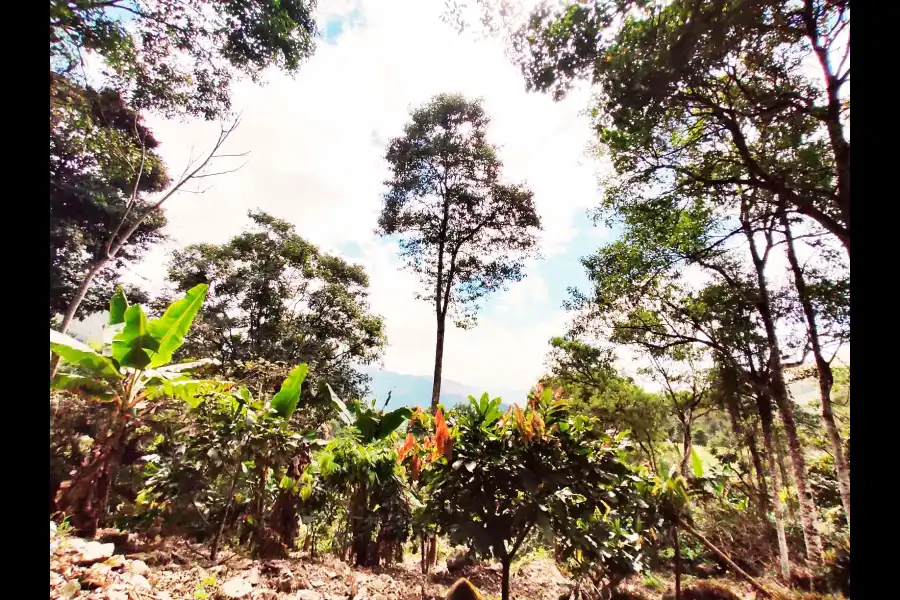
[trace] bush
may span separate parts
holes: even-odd
[[[541,397],[533,397],[524,411],[515,405],[503,415],[500,398],[469,398],[469,404],[450,414],[453,436],[439,409],[435,416],[435,435],[416,452],[416,441],[409,438],[400,458],[409,457],[411,470],[417,471],[424,455],[426,462],[421,475],[427,483],[426,514],[455,543],[467,543],[478,555],[499,560],[503,568],[502,599],[508,599],[510,566],[533,531],[541,533],[546,541],[555,543],[558,555],[583,572],[590,571],[614,583],[638,569],[642,563],[640,520],[650,524],[652,516],[640,490],[652,486],[626,463],[624,435],[616,438],[594,431],[591,418],[570,415],[565,400],[555,400],[548,388]]]

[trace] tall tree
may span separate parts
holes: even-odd
[[[292,73],[314,52],[317,27],[314,17],[315,0],[198,0],[50,0],[50,71],[74,77],[86,77],[85,64],[91,55],[100,57],[104,68],[103,78],[107,86],[115,89],[137,110],[154,109],[169,113],[186,113],[210,119],[223,116],[230,108],[233,75],[259,76],[266,68],[273,66]]]
[[[821,401],[821,421],[831,446],[839,492],[849,528],[850,522],[850,480],[849,467],[844,455],[843,444],[834,416],[832,405],[832,391],[834,379],[831,363],[836,353],[828,357],[824,345],[828,333],[822,329],[829,324],[838,323],[838,342],[843,341],[849,314],[847,281],[833,278],[818,279],[814,270],[801,263],[797,253],[795,236],[787,210],[781,210],[780,215],[787,255],[806,329],[808,346],[814,357]],[[830,319],[820,319],[822,309],[830,313]]]
[[[607,0],[599,2],[572,2],[561,8],[540,8],[514,36],[515,52],[530,88],[554,93],[560,99],[575,81],[586,80],[597,85],[597,104],[593,112],[602,140],[614,149],[613,161],[619,171],[630,170],[636,186],[652,177],[660,187],[689,185],[718,191],[745,188],[777,195],[795,211],[805,215],[839,239],[850,254],[850,145],[846,128],[849,115],[849,1],[818,0],[717,0],[710,2],[679,0],[667,3]],[[771,140],[758,134],[762,130],[778,131],[783,152],[772,153]]]
[[[142,110],[155,110],[167,115],[184,114],[212,119],[228,115],[232,81],[235,75],[257,76],[270,65],[293,73],[313,51],[316,25],[312,15],[314,0],[261,1],[203,0],[194,3],[181,0],[51,0],[49,10],[51,161],[50,177],[51,233],[50,258],[51,282],[50,316],[64,312],[61,328],[64,332],[85,298],[87,310],[99,309],[125,263],[136,259],[161,236],[166,217],[146,195],[165,190],[171,183],[157,153],[158,143],[141,119]]]
[[[199,244],[174,252],[168,275],[178,290],[188,289],[201,282],[209,284],[207,300],[184,347],[185,355],[215,357],[231,368],[242,363],[263,361],[293,365],[302,362],[310,365],[304,394],[315,393],[319,384],[326,381],[343,397],[360,397],[366,390],[367,376],[356,370],[355,365],[370,363],[379,358],[386,342],[381,317],[371,314],[368,303],[368,278],[361,266],[347,263],[338,257],[324,253],[297,233],[294,225],[261,211],[249,211],[253,227],[221,245]],[[281,378],[272,376],[271,385],[279,383]]]
[[[159,144],[137,113],[123,102],[117,91],[110,89],[99,91],[83,87],[66,77],[50,73],[50,280],[49,319],[65,312],[91,266],[105,256],[107,242],[117,223],[124,219],[126,227],[132,225],[148,206],[146,199],[137,198],[137,206],[128,209],[137,182],[139,193],[160,192],[170,183],[165,168],[156,152]],[[102,310],[113,291],[119,268],[136,259],[148,248],[163,237],[162,230],[166,222],[163,212],[156,212],[139,225],[127,246],[117,256],[114,264],[99,273],[94,287],[87,293],[79,314]],[[138,182],[134,171],[143,156],[144,170]]]
[[[479,100],[469,100],[460,95],[440,94],[412,113],[403,135],[390,141],[386,154],[392,173],[376,232],[382,235],[400,235],[400,255],[412,271],[418,274],[426,292],[418,297],[434,304],[436,323],[436,340],[434,378],[431,403],[433,411],[439,403],[446,320],[449,308],[453,307],[456,326],[464,328],[474,326],[480,298],[524,277],[524,260],[536,253],[537,233],[541,226],[530,191],[522,185],[500,183],[501,164],[495,147],[485,140],[489,120]]]

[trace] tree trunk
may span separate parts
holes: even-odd
[[[797,256],[787,214],[782,210],[781,221],[785,231],[787,254],[794,278],[799,300],[805,317],[809,341],[816,362],[821,404],[821,420],[831,445],[839,491],[849,530],[850,524],[850,481],[849,470],[844,455],[842,441],[835,422],[832,409],[831,392],[833,384],[833,374],[829,363],[824,357],[821,346],[816,319],[817,315],[811,301],[803,272]]]
[[[833,154],[837,184],[837,203],[846,228],[846,238],[845,247],[849,256],[850,200],[850,145],[845,138],[840,114],[841,110],[840,91],[842,83],[838,78],[841,74],[834,72],[829,55],[830,48],[821,44],[815,4],[812,0],[805,0],[802,12],[803,20],[806,27],[806,35],[818,60],[826,86],[826,93],[828,102],[826,112],[826,125]]]
[[[790,564],[784,524],[784,505],[781,495],[782,486],[780,472],[776,463],[776,449],[773,439],[773,418],[770,398],[758,395],[757,400],[764,443],[768,464],[773,485],[774,514],[781,573],[784,582],[790,582]]]
[[[431,411],[433,415],[436,412],[440,399],[442,372],[442,364],[444,347],[445,331],[445,320],[440,313],[437,317],[437,329],[435,355],[433,386],[431,405]]]
[[[227,498],[225,510],[222,517],[219,528],[212,543],[210,554],[210,561],[216,561],[220,543],[224,532],[234,497],[234,491],[240,471],[241,471],[240,464],[235,466],[235,471],[229,486],[229,490]]]
[[[759,255],[753,232],[748,222],[744,221],[745,231],[757,276],[758,291],[757,311],[760,316],[764,326],[768,348],[768,362],[771,392],[782,418],[788,443],[800,505],[800,517],[803,530],[807,557],[813,564],[821,564],[822,547],[820,537],[816,528],[817,514],[811,495],[808,482],[804,455],[795,423],[793,407],[784,378],[780,347],[771,310],[771,303],[765,275],[765,260]]]
[[[428,570],[427,570],[426,547],[426,536],[423,531],[420,541],[421,571],[423,575],[427,575]]]
[[[672,532],[674,544],[675,574],[675,600],[681,600],[681,561],[679,540],[678,533],[678,526],[676,523],[672,528]]]
[[[122,449],[122,443],[126,430],[125,425],[116,423],[114,418],[112,425],[113,433],[96,440],[95,447],[82,464],[72,481],[61,484],[57,504],[58,510],[71,516],[74,531],[81,537],[90,538],[94,537],[99,526],[99,522],[106,512],[109,491],[115,473],[117,460]]]
[[[763,515],[767,514],[770,505],[769,498],[769,493],[765,477],[764,469],[755,437],[750,434],[747,438],[748,449],[750,453],[753,466],[756,474],[759,499],[759,503],[760,510]]]
[[[368,512],[366,480],[364,480],[359,483],[354,495],[352,504],[351,527],[352,534],[351,551],[354,557],[355,565],[360,567],[377,566],[377,554],[375,555],[373,564],[373,557],[370,547],[372,543],[371,537],[372,527]]]
[[[271,526],[284,544],[292,551],[295,547],[300,528],[298,511],[300,502],[300,497],[290,489],[281,489],[272,510],[270,518]],[[291,458],[286,475],[296,481],[300,479],[303,470],[309,462],[308,452],[303,448],[297,455]]]
[[[683,425],[683,429],[682,433],[683,437],[683,454],[680,466],[680,473],[686,480],[690,478],[690,473],[688,469],[692,447],[691,424],[688,422]]]
[[[750,454],[752,463],[756,474],[758,499],[757,506],[761,516],[765,518],[769,509],[768,492],[764,470],[755,437],[755,431],[745,431],[742,421],[744,413],[738,403],[738,398],[726,393],[726,405],[730,418],[732,430],[738,443],[746,443]]]
[[[436,533],[432,531],[428,535],[427,553],[426,566],[426,573],[428,573],[432,567],[434,567],[436,560]]]
[[[502,577],[501,600],[509,600],[510,596],[510,567],[511,559],[507,557],[501,560],[502,566]]]

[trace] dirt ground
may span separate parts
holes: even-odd
[[[427,578],[420,573],[418,561],[414,558],[390,567],[363,569],[352,567],[332,556],[311,558],[299,553],[286,560],[255,560],[225,549],[216,562],[209,561],[209,548],[178,538],[151,541],[136,535],[107,530],[100,531],[96,540],[85,540],[56,532],[51,526],[50,549],[50,599],[121,600],[193,600],[238,598],[249,600],[428,600],[443,598],[449,588],[461,577],[467,577],[489,599],[499,598],[501,573],[499,564],[480,563],[448,574],[446,564],[440,563]],[[511,596],[518,599],[537,600],[557,600],[571,589],[572,581],[563,575],[551,559],[542,558],[523,562],[512,570]],[[648,600],[659,600],[674,587],[670,577],[656,573],[653,578],[634,577],[620,587]],[[716,580],[745,600],[755,599],[756,595],[749,586],[732,580]],[[686,578],[683,585],[689,586],[692,578]]]

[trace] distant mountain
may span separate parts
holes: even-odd
[[[369,367],[361,369],[372,377],[369,397],[377,398],[377,405],[380,409],[391,392],[391,399],[388,406],[392,408],[403,406],[427,408],[430,403],[432,388],[432,376],[408,375]],[[468,396],[480,397],[485,391],[492,397],[501,397],[506,405],[516,402],[523,404],[528,392],[523,390],[496,388],[478,388],[443,378],[440,401],[448,408],[457,404],[468,402]]]

